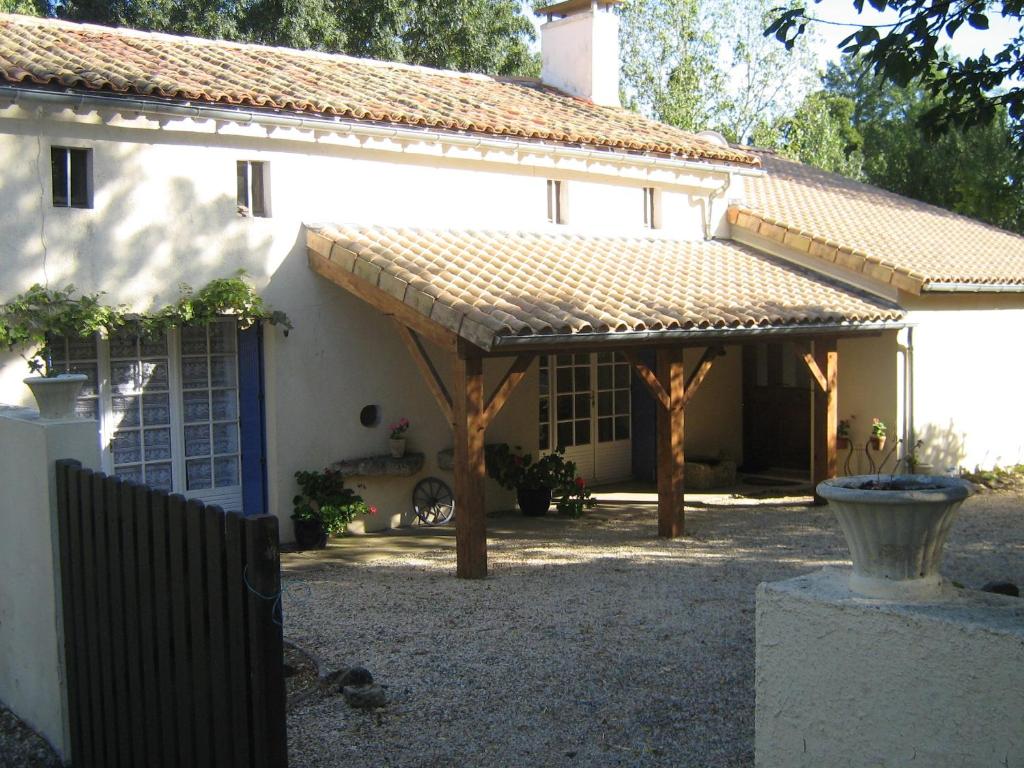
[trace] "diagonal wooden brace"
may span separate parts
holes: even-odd
[[[416,332],[402,323],[398,318],[393,318],[400,337],[409,351],[429,390],[434,397],[442,411],[448,424],[452,424],[454,420],[453,403],[452,398]]]

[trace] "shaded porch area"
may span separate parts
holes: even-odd
[[[726,346],[780,339],[794,343],[815,384],[812,481],[835,475],[839,338],[877,333],[900,323],[900,308],[729,241],[682,241],[659,237],[641,238],[588,237],[550,233],[402,230],[379,227],[307,227],[307,250],[311,269],[379,311],[396,331],[453,431],[457,575],[477,579],[487,575],[487,520],[484,504],[484,448],[487,428],[508,401],[540,354],[611,352],[620,353],[655,404],[656,414],[658,535],[670,539],[684,534],[685,412]],[[492,391],[484,392],[484,360],[506,358],[506,371]],[[684,366],[683,351],[689,347],[701,350],[696,366]]]

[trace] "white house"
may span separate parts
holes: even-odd
[[[844,470],[846,455],[835,450],[836,421],[853,416],[854,440],[863,445],[873,416],[908,444],[924,438],[923,457],[938,468],[1024,460],[1021,418],[1008,397],[1021,366],[1007,348],[1024,328],[1024,239],[910,200],[645,119],[617,106],[617,21],[606,5],[570,1],[546,9],[542,82],[497,78],[313,53],[0,15],[1,300],[38,283],[68,285],[144,311],[174,299],[181,281],[197,287],[244,267],[267,302],[289,315],[296,329],[286,337],[273,327],[237,333],[231,320],[173,332],[157,343],[128,338],[68,340],[66,363],[91,377],[80,407],[98,420],[104,470],[234,508],[279,515],[287,538],[295,471],[385,452],[388,422],[408,416],[410,449],[425,458],[413,476],[357,476],[360,494],[382,511],[363,524],[378,528],[410,522],[412,486],[423,476],[440,476],[455,486],[461,575],[484,573],[483,442],[506,442],[537,452],[561,445],[594,483],[658,475],[661,534],[681,533],[684,454],[730,458],[750,466],[795,469],[809,479]],[[0,402],[26,403],[23,361],[11,354],[0,367]],[[488,485],[489,506],[509,505],[509,498]],[[438,463],[453,446],[455,475]],[[861,469],[869,454],[856,453],[848,469]]]

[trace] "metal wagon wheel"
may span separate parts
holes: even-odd
[[[455,501],[450,487],[443,481],[435,477],[427,477],[418,482],[413,491],[413,503],[416,514],[420,521],[426,525],[443,525],[451,520],[455,512]]]

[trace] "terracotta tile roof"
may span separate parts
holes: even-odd
[[[903,315],[897,305],[846,288],[731,241],[683,241],[664,238],[595,237],[569,233],[406,229],[339,225],[307,226],[307,244],[312,254],[318,254],[483,348],[499,347],[507,337],[641,331],[730,331],[740,329],[776,329],[816,325],[844,326],[898,320]]]
[[[762,157],[765,174],[744,179],[744,201],[730,210],[729,217],[734,226],[739,226],[913,292],[941,283],[1024,284],[1024,238],[972,219],[765,152]]]
[[[0,81],[33,86],[48,86],[260,108],[572,144],[627,151],[650,152],[686,158],[756,165],[758,160],[745,152],[717,145],[692,134],[622,109],[599,106],[533,82],[517,81],[311,52],[173,36],[0,14]]]

